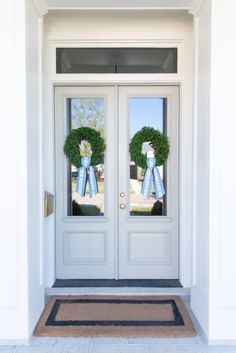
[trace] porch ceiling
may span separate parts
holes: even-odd
[[[48,10],[57,9],[68,9],[72,8],[83,9],[127,9],[137,8],[152,9],[156,8],[171,9],[184,9],[188,10],[193,2],[193,0],[44,0],[46,6]]]

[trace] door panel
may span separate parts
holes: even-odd
[[[179,114],[178,99],[178,88],[166,86],[159,87],[139,86],[119,87],[119,132],[123,131],[119,135],[119,195],[126,195],[119,199],[120,206],[119,211],[119,278],[137,278],[141,279],[162,278],[178,278],[178,134],[178,118]],[[144,170],[136,166],[129,156],[129,143],[134,134],[144,126],[153,127],[160,130],[168,136],[170,143],[170,153],[167,161],[164,166],[159,168],[166,190],[166,195],[157,202],[152,193],[149,201],[140,194]]]
[[[115,278],[116,250],[115,244],[116,234],[116,198],[115,184],[116,178],[116,143],[115,118],[115,87],[56,87],[55,92],[55,118],[56,184],[56,275],[58,279],[105,278]],[[63,152],[63,146],[66,138],[70,131],[81,126],[87,126],[95,128],[104,136],[106,144],[105,164],[96,167],[99,193],[91,199],[87,191],[83,198],[76,193],[75,188],[77,173],[77,168],[69,164]]]

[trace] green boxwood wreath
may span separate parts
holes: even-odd
[[[101,136],[99,132],[92,128],[88,127],[81,127],[73,130],[67,137],[64,146],[64,152],[66,156],[72,164],[78,168],[81,166],[81,158],[79,147],[80,141],[84,140],[88,141],[91,145],[92,152],[91,161],[91,165],[95,166],[104,162],[104,154],[106,146],[104,140]]]
[[[155,152],[155,156],[157,160],[157,166],[163,165],[167,158],[169,153],[170,148],[168,138],[164,134],[157,130],[151,127],[144,127],[136,133],[131,140],[129,148],[131,160],[135,162],[135,164],[144,169],[146,168],[146,156],[142,154],[142,144],[145,142],[150,141]]]

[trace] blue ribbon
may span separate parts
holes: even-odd
[[[87,182],[89,182],[89,191],[90,197],[91,197],[95,196],[98,192],[98,190],[96,176],[94,169],[91,165],[90,167],[91,159],[91,157],[82,157],[81,160],[81,165],[82,165],[78,170],[77,183],[76,190],[81,196],[85,196],[85,194]]]
[[[154,182],[155,197],[158,199],[162,197],[165,193],[164,185],[163,184],[159,171],[158,167],[156,165],[156,158],[152,157],[153,158],[147,158],[147,166],[142,184],[141,193],[142,194],[148,199],[149,199],[151,194],[152,182]]]

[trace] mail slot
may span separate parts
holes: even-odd
[[[51,194],[47,192],[45,192],[44,197],[44,216],[47,217],[53,213],[54,209],[54,195]]]

